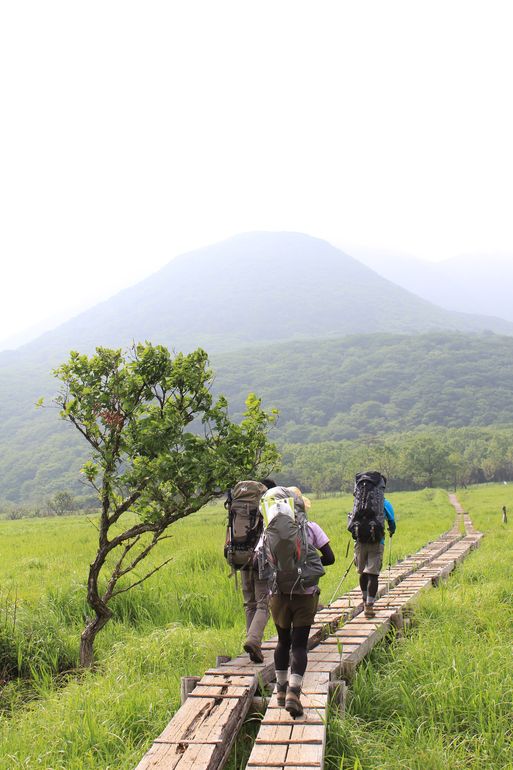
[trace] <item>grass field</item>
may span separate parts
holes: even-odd
[[[98,668],[85,674],[76,671],[79,635],[85,614],[84,583],[96,533],[94,522],[82,517],[0,522],[1,559],[0,564],[0,666],[9,682],[0,690],[0,769],[41,768],[48,770],[130,770],[178,707],[180,676],[201,674],[220,653],[233,654],[240,652],[244,624],[241,594],[237,594],[222,555],[225,515],[221,506],[212,506],[173,526],[173,538],[163,544],[161,558],[173,554],[173,562],[141,587],[119,597],[113,620],[98,637],[97,654]],[[396,655],[405,654],[429,629],[441,627],[440,619],[455,587],[455,610],[446,621],[468,622],[458,587],[467,564],[442,591],[434,591],[419,604],[419,621],[414,634],[396,649],[380,649],[357,678],[347,721],[332,728],[329,750],[331,767],[443,767],[437,764],[385,764],[381,753],[374,762],[378,734],[389,747],[392,736],[407,756],[404,738],[414,719],[407,710],[390,721],[389,713],[403,707],[392,673],[387,688],[380,685]],[[397,511],[398,531],[392,542],[392,560],[412,552],[450,527],[454,515],[445,492],[428,490],[417,493],[400,493],[389,496]],[[313,501],[312,517],[328,532],[338,560],[323,579],[321,600],[328,601],[347,565],[345,519],[350,497]],[[419,660],[428,670],[420,675],[429,702],[431,672],[434,693],[438,673],[425,650]],[[474,519],[486,531],[480,511],[482,489],[467,493],[476,496]],[[496,549],[506,547],[507,537],[486,538],[486,548],[496,540]],[[470,582],[472,591],[487,588],[488,579]],[[444,604],[437,611],[429,605],[443,596]],[[356,584],[351,572],[343,591]],[[416,656],[412,656],[409,674],[417,670]],[[380,712],[380,698],[387,699],[387,711]],[[484,554],[484,550],[469,560],[469,567]],[[482,613],[493,610],[486,602]],[[275,633],[270,622],[267,635]],[[454,706],[459,690],[453,690]],[[484,565],[491,569],[490,556]],[[367,714],[369,701],[374,708]]]

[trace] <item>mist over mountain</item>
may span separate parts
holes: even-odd
[[[158,341],[179,350],[189,350],[201,345],[210,352],[236,349],[252,344],[380,331],[411,333],[444,329],[467,331],[491,330],[498,333],[513,334],[513,324],[500,319],[446,311],[399,287],[325,241],[298,233],[248,233],[177,257],[155,274],[48,332],[16,351],[20,360],[58,361],[71,350],[92,351],[97,346],[128,346],[134,339]],[[0,365],[6,354],[0,353]]]
[[[494,315],[513,322],[513,255],[472,255],[455,257],[439,262],[431,262],[387,254],[368,253],[358,258],[365,264],[387,279],[427,300],[447,309],[460,312]]]

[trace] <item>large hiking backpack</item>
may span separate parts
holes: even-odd
[[[379,543],[385,532],[384,496],[386,483],[386,479],[381,473],[373,471],[356,474],[355,480],[353,512],[348,515],[348,529],[355,540],[364,543]]]
[[[228,502],[228,524],[224,551],[226,559],[233,569],[243,569],[251,566],[255,547],[263,530],[263,522],[259,507],[260,499],[267,488],[258,481],[246,480],[237,483],[230,492]]]
[[[324,571],[317,549],[308,540],[308,524],[303,501],[286,487],[276,487],[266,492],[262,499],[261,505],[265,526],[263,537],[263,546],[258,555],[260,574],[265,574],[265,569],[270,565],[273,575],[272,591],[289,595],[305,593],[305,588],[316,586]]]

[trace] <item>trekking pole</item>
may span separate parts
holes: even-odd
[[[389,533],[389,540],[388,567],[388,585],[387,590],[388,598],[387,607],[391,606],[390,605],[390,594],[391,572],[391,543],[392,537]]]
[[[352,565],[353,561],[352,560],[343,576],[335,591],[335,593],[332,598],[328,605],[328,607],[330,606],[339,590],[349,571]],[[351,541],[351,538],[349,538],[346,549],[345,558],[347,558]]]
[[[353,560],[351,560],[351,561],[345,572],[338,585],[329,603],[328,602],[328,606],[329,608],[336,597],[342,585],[350,570],[353,565]]]

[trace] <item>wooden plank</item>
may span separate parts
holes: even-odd
[[[213,755],[218,747],[214,745],[186,745],[182,744],[176,745],[162,745],[154,744],[143,758],[135,770],[186,770],[186,768],[195,768],[195,770],[206,770],[210,765]]]
[[[321,765],[323,754],[323,744],[296,744],[289,744],[286,760],[286,766],[302,764],[301,765],[310,767],[315,766],[320,767]]]
[[[286,761],[288,746],[284,744],[266,744],[256,743],[253,748],[246,766],[250,767],[254,765],[261,766],[284,766]]]
[[[230,739],[233,728],[245,716],[255,690],[255,686],[245,690],[245,694],[237,699],[207,698],[195,698],[189,697],[185,703],[177,712],[171,721],[156,740],[156,742],[169,742],[178,743],[191,738],[207,741],[221,741]]]
[[[314,725],[324,724],[324,718],[320,714],[318,709],[304,709],[304,713],[302,716],[295,719],[284,709],[270,709],[268,708],[262,720],[262,725],[282,725],[287,724],[291,725],[302,724],[316,724]]]
[[[232,686],[225,684],[221,684],[217,686],[204,684],[200,681],[189,695],[189,697],[214,698],[239,698],[247,692],[248,687],[240,686]]]

